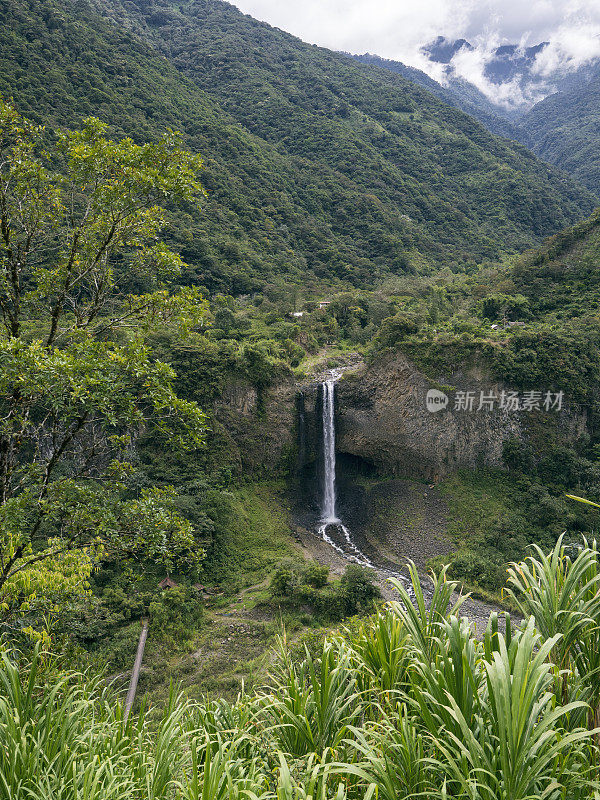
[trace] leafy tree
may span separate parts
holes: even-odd
[[[395,346],[409,336],[416,334],[419,329],[418,321],[406,313],[400,312],[394,316],[384,319],[375,340],[375,344],[382,348]]]
[[[527,298],[521,294],[515,295],[507,295],[500,293],[494,293],[480,301],[480,313],[482,317],[491,320],[496,320],[505,318],[508,320],[516,320],[530,317],[529,302]]]
[[[203,191],[197,176],[202,161],[180,147],[178,136],[171,131],[155,144],[138,145],[128,138],[117,142],[105,138],[105,125],[90,117],[81,130],[59,134],[59,169],[53,172],[39,142],[43,132],[23,119],[11,105],[0,101],[0,613],[5,619],[16,611],[48,610],[67,594],[82,591],[96,558],[102,554],[144,555],[170,563],[175,556],[198,561],[192,529],[174,510],[173,496],[155,489],[136,494],[131,488],[131,454],[137,435],[153,429],[179,447],[201,443],[205,417],[195,403],[179,399],[172,388],[173,369],[151,358],[143,333],[155,323],[184,330],[203,324],[205,304],[194,290],[169,291],[168,286],[183,266],[180,258],[157,239],[165,218],[165,204],[175,202],[196,204]],[[126,273],[142,274],[150,292],[136,296],[127,292]]]

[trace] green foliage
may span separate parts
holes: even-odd
[[[600,93],[600,73],[596,64],[589,80],[583,80],[557,93],[552,94],[534,106],[522,119],[521,126],[529,137],[533,151],[547,161],[558,166],[568,172],[597,195],[600,190],[600,166],[597,133],[595,127],[595,123]]]
[[[448,504],[449,518],[448,531],[455,544],[455,551],[443,559],[453,580],[460,580],[472,591],[485,599],[499,601],[509,564],[526,557],[532,544],[537,544],[544,550],[553,548],[561,534],[565,533],[567,541],[577,541],[583,532],[593,531],[597,525],[594,512],[565,498],[565,481],[569,476],[558,468],[558,483],[546,483],[536,473],[536,468],[521,473],[515,464],[508,473],[504,470],[463,470],[443,481],[442,492]],[[578,459],[581,471],[574,476],[577,480],[572,485],[596,486],[595,469],[587,459]],[[530,449],[525,445],[525,455],[528,460],[531,456]],[[511,453],[518,440],[509,440]],[[572,450],[566,450],[571,464]],[[516,451],[520,462],[521,444]],[[558,448],[559,455],[565,452],[564,448]],[[549,455],[555,451],[549,447]]]
[[[201,218],[193,207],[169,213],[170,235],[186,262],[185,282],[243,295],[282,278],[299,286],[368,286],[385,276],[445,265],[458,269],[520,250],[591,212],[595,200],[589,194],[531,157],[525,149],[492,135],[471,118],[404,78],[358,64],[348,57],[311,46],[245,16],[226,3],[123,2],[112,0],[89,5],[51,0],[9,0],[0,17],[0,93],[16,99],[21,110],[37,122],[54,127],[77,124],[92,113],[109,123],[115,136],[132,136],[137,141],[153,141],[166,128],[182,131],[187,148],[206,155],[204,182],[209,194]]]
[[[358,695],[356,691],[356,676],[351,667],[349,651],[325,639],[317,661],[306,649],[304,661],[297,665],[290,658],[285,639],[280,644],[278,669],[274,672],[272,693],[263,698],[264,715],[274,731],[277,744],[280,750],[295,757],[299,757],[336,748],[341,744],[350,726],[359,716]]]
[[[115,142],[105,138],[106,126],[90,117],[81,130],[59,134],[60,172],[50,171],[48,156],[39,150],[41,131],[22,119],[12,106],[0,101],[0,309],[3,317],[0,338],[0,618],[4,623],[14,615],[26,623],[31,613],[56,611],[58,600],[85,593],[92,566],[101,558],[144,556],[170,566],[175,558],[197,566],[203,553],[196,545],[192,526],[176,512],[171,487],[135,491],[130,452],[143,428],[181,449],[202,444],[205,417],[196,404],[177,397],[172,386],[174,372],[164,363],[152,359],[142,333],[160,315],[163,325],[184,330],[203,322],[206,307],[195,291],[169,292],[163,286],[181,271],[181,259],[157,241],[167,203],[194,202],[203,191],[196,178],[201,161],[181,148],[179,138],[170,132],[154,144],[137,145],[130,139]],[[132,295],[116,265],[144,271],[154,292]]]
[[[281,563],[274,572],[270,582],[270,590],[275,597],[281,596],[284,597],[292,595],[294,591],[298,586],[300,577],[297,570],[294,569],[293,562],[287,561]]]
[[[380,597],[380,593],[378,588],[374,582],[375,578],[375,573],[371,570],[365,568],[355,564],[349,564],[346,569],[340,581],[343,596],[346,614],[353,614],[370,609],[376,599]]]
[[[449,577],[465,583],[469,586],[480,586],[497,593],[504,585],[506,577],[506,569],[501,560],[488,556],[484,553],[468,551],[464,552],[459,551],[452,559],[449,571]]]
[[[441,574],[433,578],[433,595],[427,602],[415,569],[411,567],[411,587],[395,582],[400,598],[350,632],[330,637],[294,659],[283,636],[267,686],[255,694],[241,694],[233,704],[222,699],[193,705],[172,693],[163,715],[143,710],[124,722],[119,701],[91,677],[62,673],[36,650],[29,665],[3,652],[0,667],[0,799],[21,800],[31,796],[117,800],[134,797],[151,800],[173,796],[197,800],[221,800],[225,797],[260,797],[266,800],[351,799],[472,798],[524,800],[545,797],[591,800],[599,794],[597,732],[597,691],[598,581],[596,549],[585,546],[573,561],[560,546],[548,556],[541,553],[514,568],[510,579],[525,619],[518,625],[505,614],[503,628],[497,614],[491,614],[485,633],[478,637],[468,619],[458,617],[452,598],[456,585]]]
[[[488,296],[480,302],[480,312],[483,317],[492,321],[501,319],[513,321],[529,317],[529,302],[527,298],[522,295],[507,295],[500,293],[495,293]]]
[[[293,553],[289,535],[289,527],[280,486],[266,483],[247,486],[226,492],[210,490],[206,498],[205,509],[214,526],[203,567],[203,579],[227,586],[249,585],[262,580],[283,560],[290,558]]]
[[[530,474],[535,468],[534,458],[532,448],[520,439],[516,437],[508,438],[503,444],[502,455],[503,462],[509,469]]]
[[[514,565],[509,569],[508,592],[522,613],[535,619],[536,628],[544,638],[553,641],[552,661],[563,671],[557,674],[558,691],[564,699],[569,695],[568,670],[577,670],[586,697],[591,707],[589,713],[590,728],[595,726],[600,718],[600,682],[598,678],[598,658],[600,607],[598,560],[595,541],[590,548],[585,544],[573,560],[567,553],[561,536],[552,552],[546,556],[539,547],[534,547],[535,554],[519,565]]]
[[[329,565],[320,564],[316,561],[309,561],[304,570],[304,579],[306,583],[314,588],[319,589],[327,585],[329,570]]]
[[[197,591],[191,587],[175,586],[163,592],[155,599],[149,603],[148,612],[150,617],[152,633],[159,633],[162,640],[167,642],[178,648],[184,648],[193,638],[193,630],[199,626],[202,617],[201,604]]]
[[[336,620],[359,613],[369,612],[381,594],[375,582],[375,572],[355,564],[349,564],[340,580],[327,583],[329,568],[312,561],[302,565],[287,560],[278,565],[271,578],[270,589],[273,597],[284,599],[290,604],[304,603],[311,607],[314,613],[325,620]]]
[[[419,329],[418,321],[404,313],[400,312],[393,317],[386,318],[382,323],[380,328],[374,341],[374,348],[393,348],[401,346],[404,341],[407,337],[417,333]]]

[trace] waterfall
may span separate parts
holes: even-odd
[[[410,595],[415,596],[412,587],[404,576],[392,569],[382,566],[376,566],[361,550],[354,542],[350,531],[337,516],[336,497],[336,462],[335,439],[335,384],[343,372],[340,370],[332,370],[326,380],[322,382],[322,417],[323,463],[321,518],[318,531],[321,538],[347,559],[364,567],[375,569],[380,576],[395,577],[402,581]]]
[[[335,401],[334,396],[336,379],[335,374],[322,384],[323,394],[323,459],[324,463],[322,515],[321,520],[325,525],[339,522],[336,513],[336,492],[335,483],[336,479],[335,432]]]
[[[349,530],[345,527],[337,516],[336,503],[336,464],[335,441],[335,385],[342,371],[333,370],[328,378],[321,384],[323,400],[322,405],[323,461],[323,476],[321,517],[319,529],[319,533],[323,539],[345,557],[363,566],[372,567],[372,563],[364,554],[353,541]]]

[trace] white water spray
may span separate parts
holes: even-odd
[[[322,522],[326,525],[340,522],[336,514],[336,467],[335,444],[335,390],[336,374],[322,383],[323,393],[323,444],[324,466],[323,489]]]
[[[338,517],[336,509],[336,465],[335,442],[335,385],[342,372],[334,370],[322,384],[323,398],[322,411],[323,433],[323,493],[321,519],[319,529],[319,533],[324,540],[345,557],[363,566],[373,567],[372,563],[362,552],[352,540],[351,534]]]

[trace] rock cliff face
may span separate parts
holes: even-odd
[[[505,440],[515,437],[527,440],[539,451],[551,443],[572,442],[587,431],[586,413],[566,407],[559,411],[501,411],[497,401],[493,410],[478,409],[481,392],[499,397],[502,391],[511,389],[491,380],[484,366],[470,366],[451,375],[439,376],[439,383],[434,384],[400,353],[379,358],[368,366],[363,365],[345,374],[336,385],[336,450],[367,462],[385,474],[436,481],[460,467],[502,466],[502,451]],[[322,432],[322,393],[317,378],[299,387],[290,376],[267,390],[261,399],[253,387],[243,381],[231,381],[216,406],[216,416],[235,444],[244,470],[256,474],[272,474],[284,468],[310,475],[309,481],[318,480]],[[431,388],[448,396],[447,406],[434,412],[428,410],[426,399]],[[473,392],[473,410],[456,410],[456,391]]]
[[[296,450],[297,430],[296,397],[299,392],[291,376],[279,381],[259,395],[255,387],[243,379],[232,379],[227,385],[215,406],[215,418],[228,434],[238,460],[246,474],[259,477],[276,473],[286,466]]]
[[[544,426],[547,441],[571,441],[586,432],[587,420],[585,414],[564,408],[560,412],[514,411],[499,410],[497,401],[493,410],[478,410],[480,393],[499,396],[505,387],[488,379],[484,370],[473,367],[445,378],[448,405],[434,412],[428,410],[426,400],[429,389],[437,388],[400,353],[381,359],[369,367],[343,377],[337,385],[337,450],[368,460],[385,472],[408,477],[420,477],[434,481],[461,467],[502,466],[503,443],[511,437],[533,439],[540,426]],[[473,411],[455,410],[457,390],[474,393]]]

